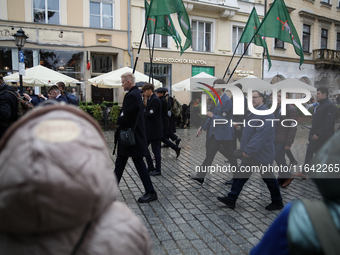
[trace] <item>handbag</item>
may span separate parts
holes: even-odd
[[[120,144],[124,147],[131,147],[137,144],[136,143],[134,132],[136,128],[137,124],[140,114],[141,111],[140,110],[137,118],[133,130],[132,128],[128,128],[122,129],[120,131]]]

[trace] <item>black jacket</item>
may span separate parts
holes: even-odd
[[[162,114],[162,107],[160,99],[154,94],[148,99],[144,114],[145,120],[145,124],[146,134],[147,140],[152,140],[161,139],[163,136]]]
[[[17,110],[18,101],[17,97],[13,94],[9,92],[4,92],[6,91],[10,91],[16,94],[18,94],[17,93],[14,88],[3,82],[0,86],[1,87],[0,94],[0,139],[11,124],[17,120]]]
[[[320,141],[324,142],[334,134],[335,120],[336,114],[336,110],[334,106],[329,100],[328,98],[321,100],[317,102],[320,103],[316,108],[315,112],[313,116],[312,125],[312,127],[309,134],[309,141],[314,135],[318,136]]]
[[[135,123],[137,123],[136,128],[134,133],[135,135],[136,145],[131,147],[125,147],[121,145],[118,138],[118,155],[123,156],[134,157],[138,158],[141,157],[145,157],[147,154],[147,143],[145,131],[145,126],[143,113],[144,109],[143,103],[142,99],[141,94],[137,86],[133,86],[125,96],[124,99],[121,114],[117,120],[117,124],[121,126],[119,126],[119,130],[127,128],[134,128]]]
[[[166,96],[162,96],[164,97],[160,97],[162,108],[162,118],[163,130],[167,130],[169,126],[169,122],[168,109],[168,102],[166,98]]]

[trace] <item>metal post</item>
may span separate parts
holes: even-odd
[[[20,95],[22,95],[24,93],[23,88],[23,84],[22,75],[20,73],[20,69],[19,71],[20,67],[20,53],[21,49],[22,48],[18,47],[18,70],[19,74],[20,90]]]

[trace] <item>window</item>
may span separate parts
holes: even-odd
[[[327,48],[328,34],[328,30],[324,29],[321,29],[321,49],[325,49]]]
[[[338,31],[337,36],[336,49],[338,51],[340,51],[340,34]]]
[[[321,2],[325,3],[330,4],[330,0],[321,0]]]
[[[167,87],[166,86],[170,89],[168,90],[171,91],[171,65],[167,64],[157,64],[153,63],[152,66],[153,73],[153,77],[163,83],[163,87]],[[144,74],[150,76],[151,63],[144,63]]]
[[[99,28],[112,29],[113,27],[113,3],[112,1],[106,2],[98,2],[90,1],[90,27]]]
[[[46,50],[40,50],[39,54],[40,56],[40,64],[46,67],[64,74],[79,80],[83,80],[83,69],[84,71],[83,62],[83,52],[69,51]]]
[[[194,51],[211,52],[212,50],[211,46],[212,44],[212,23],[205,22],[199,21],[192,21],[192,48]]]
[[[34,22],[38,23],[59,24],[61,24],[60,23],[59,0],[33,0],[33,12]]]
[[[100,54],[93,54],[92,57],[92,73],[107,73],[112,71],[113,70],[112,66],[113,62],[113,58],[112,55]]]
[[[240,39],[243,32],[244,28],[240,27],[233,27],[232,45],[233,52],[234,52],[237,45]],[[244,52],[248,45],[247,43],[240,43],[235,54],[241,55]],[[248,55],[248,49],[247,52],[246,51],[245,55]]]
[[[154,47],[157,48],[168,48],[168,36],[156,34],[155,36],[155,40]],[[153,45],[154,34],[150,34],[149,36],[147,35],[145,36],[146,40],[146,46],[149,47],[149,39],[150,41],[150,46],[152,49]]]
[[[310,25],[307,25],[303,24],[303,51],[306,52],[310,52],[310,27],[311,29]]]
[[[284,49],[284,42],[276,38],[275,39],[275,47],[274,45],[275,48]]]

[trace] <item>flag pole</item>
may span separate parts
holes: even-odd
[[[235,49],[232,57],[230,61],[226,70],[222,79],[224,79],[227,73],[227,71],[228,71],[232,61],[235,55],[238,48],[240,42],[239,41]]]
[[[157,22],[158,18],[156,16],[155,25],[153,37],[153,41],[152,50],[150,56],[150,68],[149,79],[149,84],[152,76],[152,83],[154,86],[153,72],[152,67],[152,63],[154,51],[155,40],[156,30]],[[149,42],[149,53],[150,51],[150,40]]]
[[[266,49],[264,48],[263,47],[262,60],[262,81],[264,78],[264,58]],[[266,16],[267,10],[267,0],[265,0],[264,13],[264,17]]]
[[[226,83],[227,85],[229,82],[229,81],[233,75],[240,62],[247,51],[250,45],[256,34],[255,32],[252,38],[248,44],[246,48],[240,58],[233,70]]]
[[[136,67],[138,61],[139,55],[141,48],[141,47],[145,33],[147,26],[149,16],[151,9],[151,5],[152,7],[153,0],[150,1],[150,6],[148,11],[147,13],[147,17],[145,23],[145,24],[142,35],[140,42],[139,47],[136,58],[134,65],[133,72],[134,75]]]
[[[233,71],[229,77],[228,81],[225,83],[228,84],[228,83],[235,71],[240,62],[244,55],[247,51],[250,45],[254,38],[255,37],[262,26],[264,22],[265,18],[266,20],[267,14],[263,19],[261,23],[260,24],[259,28],[257,29],[249,43],[244,51],[244,52],[237,63],[234,69],[233,70]],[[271,9],[269,9],[268,13],[269,13]]]

